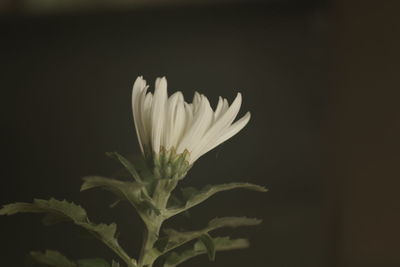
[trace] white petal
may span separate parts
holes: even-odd
[[[177,106],[179,101],[182,97],[182,93],[181,92],[177,92],[170,96],[170,97],[167,102],[167,114],[164,126],[163,140],[162,145],[167,149],[169,149],[172,145],[173,147],[172,140],[175,134],[175,119],[177,110]]]
[[[220,135],[222,131],[230,126],[233,121],[236,117],[240,109],[241,103],[241,95],[239,92],[232,104],[225,113],[221,114],[221,115],[208,130],[204,135],[202,139],[198,141],[194,149],[195,153],[200,153],[205,150],[206,147],[211,147],[216,140]]]
[[[142,131],[143,135],[142,136],[142,140],[143,146],[147,146],[150,147],[151,145],[151,113],[152,101],[153,95],[150,93],[145,94],[146,92],[147,91],[143,91],[142,97],[144,98],[141,105],[141,113]]]
[[[224,114],[225,114],[229,107],[229,105],[227,99],[224,98],[223,100],[223,104],[221,110],[217,119],[218,119]]]
[[[218,103],[214,113],[214,121],[218,118],[220,113],[221,113],[223,104],[224,102],[222,97],[219,97]]]
[[[184,131],[187,132],[190,127],[192,126],[193,122],[193,105],[185,102],[184,104],[185,112],[186,121],[185,123],[185,127]]]
[[[161,137],[163,133],[163,128],[166,114],[167,96],[167,82],[164,76],[163,78],[157,78],[151,112],[151,138],[153,151],[157,153],[160,151],[161,141]]]
[[[197,160],[200,156],[206,153],[222,143],[229,139],[235,135],[246,126],[249,121],[251,117],[251,116],[250,112],[247,112],[244,116],[229,127],[218,137],[218,139],[209,146],[204,148],[197,156],[196,154],[197,157],[193,159],[193,161]]]
[[[178,147],[177,152],[180,153],[187,149],[189,152],[193,153],[193,148],[199,141],[210,126],[213,118],[213,113],[212,109],[208,100],[205,96],[201,96],[201,101],[199,105],[198,111],[194,114],[193,123],[187,130],[183,138]]]
[[[192,102],[194,106],[196,106],[200,104],[201,100],[201,95],[196,91],[194,94]]]
[[[179,92],[180,94],[180,98],[179,96],[178,101],[176,106],[176,110],[174,116],[174,134],[172,137],[171,141],[171,145],[177,148],[178,145],[184,133],[186,124],[186,114],[184,104],[185,104],[183,96],[181,92]]]
[[[143,136],[141,116],[141,103],[142,105],[141,96],[142,92],[146,89],[146,82],[141,75],[136,80],[133,87],[132,92],[132,108],[135,126],[137,136],[142,153],[144,152],[143,147]]]

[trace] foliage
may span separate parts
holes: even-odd
[[[199,190],[192,187],[181,189],[182,197],[172,194],[182,176],[171,176],[162,179],[152,172],[161,166],[150,166],[139,157],[139,161],[132,162],[118,153],[114,152],[107,154],[116,159],[125,169],[128,176],[128,180],[97,176],[84,177],[81,191],[97,188],[103,189],[112,193],[121,201],[128,201],[137,212],[144,223],[146,228],[143,246],[138,259],[129,256],[120,245],[117,238],[117,227],[115,223],[108,224],[91,222],[84,208],[71,202],[52,198],[48,200],[36,199],[31,203],[19,202],[5,205],[0,210],[0,215],[13,215],[19,213],[44,213],[43,224],[50,225],[61,222],[71,222],[86,230],[112,250],[127,267],[151,267],[158,258],[164,267],[174,267],[198,255],[207,254],[210,260],[214,260],[217,251],[240,249],[250,246],[246,239],[232,239],[228,237],[212,237],[209,233],[220,228],[258,225],[262,221],[257,219],[244,217],[228,217],[214,218],[203,229],[188,231],[179,231],[172,229],[161,229],[164,221],[178,214],[185,213],[194,206],[198,205],[217,193],[240,188],[261,192],[267,191],[263,186],[246,183],[232,183],[217,185],[208,185]],[[110,262],[100,258],[71,260],[54,250],[47,250],[43,252],[34,251],[29,254],[36,262],[43,266],[66,267],[123,267],[115,259]],[[174,165],[186,159],[174,159]]]

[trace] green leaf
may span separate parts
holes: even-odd
[[[164,232],[167,236],[160,238],[158,242],[156,248],[159,250],[160,254],[164,254],[169,251],[189,242],[192,240],[197,239],[205,235],[214,230],[225,227],[229,227],[233,228],[241,226],[251,226],[260,224],[262,221],[258,219],[253,218],[241,217],[222,217],[220,218],[216,218],[210,221],[207,227],[203,229],[195,231],[189,231],[185,232],[177,231],[173,229],[165,229]]]
[[[208,225],[209,229],[215,229],[223,227],[229,227],[233,228],[241,226],[252,226],[260,224],[262,220],[254,218],[242,217],[222,217],[218,218],[214,218],[214,219],[210,221]]]
[[[63,221],[71,221],[77,225],[87,230],[113,250],[118,255],[127,262],[131,262],[131,259],[120,246],[116,237],[117,227],[115,223],[109,224],[95,224],[90,221],[85,210],[81,206],[65,201],[67,200],[60,201],[53,198],[49,200],[35,199],[33,203],[16,203],[5,205],[0,210],[0,215],[12,215],[18,213],[45,213],[46,215],[44,221],[46,223],[51,223]],[[132,264],[136,264],[135,260]]]
[[[86,259],[81,259],[75,262],[70,260],[57,251],[50,250],[46,250],[45,253],[39,252],[34,251],[30,252],[30,256],[38,263],[43,264],[47,266],[62,267],[110,267],[110,264],[105,260],[100,258]]]
[[[116,244],[118,243],[116,237],[117,229],[117,225],[114,223],[109,224],[105,224],[101,223],[102,224],[89,224],[83,225],[84,227],[85,228],[91,231],[98,237],[110,243]]]
[[[61,254],[60,252],[52,250],[46,250],[44,253],[36,251],[34,251],[30,252],[30,256],[36,261],[39,263],[44,264],[49,266],[60,267],[77,267],[77,265],[66,257]]]
[[[22,203],[20,202],[4,205],[2,209],[0,209],[0,215],[12,215],[18,213],[48,213],[44,220],[44,224],[50,224],[56,222],[68,221],[79,222],[84,222],[87,218],[87,214],[85,210],[80,206],[73,203],[67,202],[66,200],[60,201],[52,198],[49,200],[35,199],[33,203]]]
[[[179,198],[176,194],[171,194],[169,200],[168,199],[167,209],[176,209],[181,207],[185,205],[185,202]],[[192,217],[189,211],[189,210],[187,210],[183,212],[183,215],[188,218]]]
[[[215,246],[213,240],[210,236],[209,234],[204,234],[199,237],[199,241],[201,241],[206,249],[208,257],[210,261],[214,261],[215,259],[215,252],[216,254]]]
[[[216,237],[218,238],[213,238],[213,240],[215,247],[217,251],[223,251],[241,249],[248,248],[249,246],[249,242],[248,240],[243,238],[235,239],[231,239],[228,237]],[[195,245],[195,249],[198,251],[202,251],[202,244],[198,242]]]
[[[120,264],[117,262],[113,260],[112,263],[111,267],[120,267]]]
[[[135,208],[144,221],[148,220],[147,216],[150,211],[154,211],[157,215],[161,213],[155,206],[151,198],[147,194],[145,190],[144,185],[136,182],[126,182],[113,179],[105,177],[97,176],[88,176],[83,178],[84,182],[81,187],[81,191],[87,190],[92,188],[99,187],[109,191],[115,194],[120,198],[124,200],[128,200]]]
[[[196,256],[208,253],[208,251],[203,241],[197,241],[193,246],[178,253],[176,252],[172,252],[167,255],[164,265],[164,267],[174,267]],[[212,239],[213,244],[216,251],[223,251],[241,249],[247,248],[249,245],[248,239],[231,239],[228,237],[218,237]]]
[[[176,208],[172,208],[168,210],[168,217],[171,217],[175,215],[185,211],[201,203],[206,200],[210,197],[219,192],[231,190],[241,188],[261,192],[266,192],[267,190],[265,187],[253,184],[247,183],[227,183],[229,184],[213,185],[209,185],[205,187],[201,190],[198,190],[192,187],[182,189],[183,196],[187,199],[185,205],[182,207]]]
[[[121,155],[117,152],[107,152],[106,155],[110,157],[112,157],[118,160],[128,171],[135,180],[136,182],[140,183],[144,182],[143,181],[136,169],[134,165],[127,159]]]
[[[136,199],[140,193],[140,190],[144,187],[142,184],[135,182],[126,182],[118,180],[100,176],[88,176],[83,178],[84,182],[82,185],[80,190],[82,191],[98,187],[109,191],[115,194],[121,198],[129,200],[132,199],[136,202]]]
[[[99,258],[95,258],[91,259],[82,259],[77,261],[78,267],[110,267],[110,265],[106,260]]]

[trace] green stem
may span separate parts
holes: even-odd
[[[170,197],[171,193],[176,186],[177,182],[171,179],[160,179],[157,183],[154,191],[153,196],[154,205],[159,209],[160,213],[159,215],[152,213],[148,221],[145,221],[146,228],[144,234],[143,243],[138,263],[138,267],[152,267],[155,261],[158,257],[159,253],[154,247],[155,242],[158,240],[160,230],[162,225],[166,218],[165,214],[168,201]]]
[[[153,248],[156,241],[157,241],[162,222],[163,221],[157,220],[156,220],[153,226],[148,226],[144,233],[143,246],[142,245],[141,255],[140,255],[138,267],[152,267],[153,263],[157,259],[158,255],[157,251]]]

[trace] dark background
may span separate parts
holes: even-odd
[[[50,197],[72,200],[85,206],[94,222],[118,222],[121,244],[134,256],[140,247],[142,223],[127,203],[111,209],[107,206],[114,200],[110,194],[97,191],[79,192],[81,177],[91,174],[109,175],[118,167],[103,154],[107,151],[118,151],[126,155],[139,152],[131,114],[130,95],[133,82],[138,75],[143,75],[152,86],[156,77],[166,75],[170,93],[180,89],[190,101],[195,90],[205,93],[214,106],[219,95],[233,99],[237,91],[243,92],[244,101],[241,114],[251,110],[252,118],[248,126],[236,136],[200,159],[182,184],[197,186],[236,181],[246,181],[267,186],[271,190],[265,194],[243,191],[221,193],[193,210],[190,218],[181,217],[168,222],[169,227],[197,229],[213,217],[243,215],[262,218],[264,223],[257,227],[221,231],[236,237],[248,237],[251,241],[251,249],[217,253],[217,261],[210,263],[204,255],[182,266],[326,267],[335,266],[400,266],[399,203],[399,93],[398,20],[395,2],[344,1],[196,1],[191,4],[181,1],[123,2],[95,4],[88,0],[77,6],[68,1],[53,6],[21,0],[1,2],[0,71],[3,158],[0,185],[0,204]],[[102,245],[84,235],[75,227],[67,225],[43,227],[38,216],[29,214],[0,218],[1,266],[22,266],[26,254],[31,250],[56,249],[73,258],[101,256],[110,259],[114,256]]]

